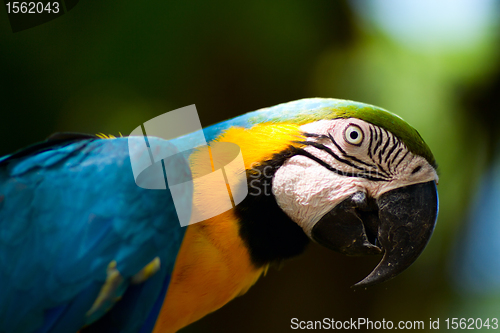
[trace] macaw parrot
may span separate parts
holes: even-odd
[[[128,144],[144,137],[105,138],[81,134],[56,134],[45,141],[0,158],[0,333],[137,332],[174,332],[199,319],[247,291],[269,267],[301,254],[310,240],[347,255],[383,255],[378,265],[358,286],[368,286],[391,279],[412,264],[424,249],[433,231],[438,213],[436,160],[418,132],[399,117],[378,107],[346,100],[314,98],[295,101],[248,113],[203,129],[207,142],[232,142],[240,147],[244,162],[245,184],[249,192],[242,202],[221,214],[181,228],[170,191],[140,188],[134,180]],[[180,205],[203,211],[206,197],[216,198],[221,192],[208,188],[197,188],[196,184],[180,194]],[[196,172],[200,152],[195,149],[188,156],[162,161],[182,178]],[[194,133],[171,140],[149,137],[149,145],[170,154],[173,143],[188,142]]]

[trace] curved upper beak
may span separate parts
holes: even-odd
[[[312,230],[311,236],[318,243],[336,251],[349,255],[383,254],[382,259],[372,272],[354,286],[370,286],[391,279],[409,267],[420,255],[431,237],[436,221],[438,213],[438,195],[435,181],[431,181],[399,188],[383,193],[378,199],[368,198],[364,192],[358,192],[343,201],[316,223]]]

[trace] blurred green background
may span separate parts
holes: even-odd
[[[345,257],[312,244],[304,256],[288,262],[281,270],[272,270],[245,295],[182,331],[186,333],[211,332],[289,332],[291,318],[306,320],[365,318],[372,320],[423,320],[427,331],[429,319],[440,319],[440,329],[446,328],[444,320],[449,317],[472,318],[500,317],[500,216],[491,213],[481,227],[491,235],[491,243],[483,242],[481,236],[469,237],[479,223],[470,203],[481,193],[480,180],[488,184],[487,172],[496,160],[500,121],[500,2],[493,0],[429,0],[315,1],[281,0],[269,2],[201,1],[81,1],[72,11],[50,22],[18,33],[11,33],[5,7],[0,7],[0,155],[7,154],[58,131],[128,134],[137,126],[153,117],[195,103],[204,126],[260,108],[306,97],[330,97],[355,100],[380,106],[400,115],[418,130],[434,152],[440,168],[440,215],[434,235],[420,259],[402,275],[391,281],[367,290],[354,290],[349,287],[369,273],[380,258]],[[470,250],[479,243],[483,252]]]

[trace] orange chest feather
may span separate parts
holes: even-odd
[[[174,332],[187,325],[218,309],[237,296],[243,294],[257,281],[263,270],[252,265],[248,251],[238,234],[237,226],[234,222],[227,220],[233,218],[231,210],[213,219],[188,226],[183,244],[178,255],[165,301],[153,333]],[[213,228],[215,222],[217,227]]]

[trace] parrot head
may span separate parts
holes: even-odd
[[[385,110],[361,103],[338,100],[310,99],[284,104],[277,111],[267,110],[266,124],[289,123],[298,126],[299,134],[282,149],[265,160],[254,165],[247,172],[248,176],[249,196],[236,208],[240,217],[242,238],[247,241],[255,262],[263,264],[277,259],[290,257],[302,252],[309,239],[332,250],[348,255],[383,255],[382,259],[374,270],[355,286],[368,286],[391,279],[409,267],[423,251],[431,236],[437,219],[438,206],[436,162],[429,148],[416,130],[399,117]],[[299,112],[283,112],[284,108],[297,108],[306,101],[318,107],[301,108]],[[267,242],[263,238],[269,237],[271,241]],[[258,212],[250,207],[259,207]]]

